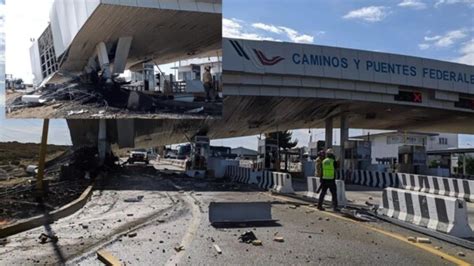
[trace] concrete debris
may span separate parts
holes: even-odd
[[[263,244],[261,240],[253,240],[252,243],[252,245],[257,246],[262,246]]]
[[[83,230],[84,229],[88,229],[88,225],[82,225]]]
[[[186,112],[187,113],[193,114],[194,113],[199,113],[204,111],[204,107],[200,107],[198,108],[192,109]]]
[[[367,198],[370,200],[373,200],[373,198],[371,197]]]
[[[124,202],[138,202],[142,201],[142,200],[144,196],[138,196],[135,198],[130,198],[124,199]]]
[[[407,240],[411,242],[416,242],[416,238],[414,237],[407,237]]]
[[[306,212],[307,214],[315,212],[315,210],[307,210]]]
[[[8,239],[6,238],[0,238],[0,245],[6,245],[8,243]]]
[[[275,236],[274,239],[275,242],[284,242],[284,238],[279,236]]]
[[[128,214],[126,215],[130,217],[134,215],[132,213],[128,213],[130,214]]]
[[[81,114],[88,113],[88,110],[80,109],[82,110],[74,111],[69,111],[67,112],[67,116],[79,115]]]
[[[43,244],[50,242],[56,243],[57,241],[58,243],[58,237],[54,235],[50,236],[43,233],[39,236],[40,243]]]
[[[176,252],[180,252],[184,250],[185,249],[184,246],[176,246],[178,247],[174,247],[174,248]]]
[[[128,234],[128,237],[132,238],[137,236],[137,233],[136,232],[132,232]]]
[[[53,110],[54,109],[58,109],[64,105],[61,103],[59,103],[57,104],[52,105]]]
[[[251,231],[248,231],[239,236],[239,238],[238,238],[240,241],[248,244],[257,239],[256,235]]]
[[[461,257],[465,257],[465,253],[461,252],[458,252],[457,255]]]
[[[91,115],[91,117],[103,117],[105,114],[105,110],[101,110],[96,114]]]
[[[21,97],[21,101],[24,103],[31,103],[42,104],[46,102],[46,100],[45,99],[41,99],[41,95],[24,95]]]
[[[299,206],[294,205],[290,205],[289,208],[291,209],[295,209]]]
[[[438,250],[442,249],[442,247],[436,246],[435,245],[435,249]]]
[[[214,247],[218,254],[222,254],[222,251],[220,247],[216,244],[214,244]]]
[[[416,239],[418,243],[423,243],[430,244],[431,242],[432,241],[428,238],[418,237]]]

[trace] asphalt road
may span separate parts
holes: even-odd
[[[305,265],[356,265],[438,265],[451,264],[455,258],[474,263],[474,255],[467,250],[433,239],[431,244],[415,244],[405,241],[407,236],[423,236],[384,222],[363,223],[351,220],[334,213],[317,211],[314,207],[296,204],[288,199],[273,195],[246,185],[186,178],[182,174],[173,172],[175,167],[159,165],[152,166],[136,165],[108,177],[95,190],[91,199],[82,210],[51,225],[30,230],[8,238],[8,243],[0,248],[0,265],[39,264],[101,265],[95,253],[103,248],[128,265]],[[272,201],[272,216],[279,221],[277,226],[233,228],[214,228],[208,222],[208,208],[210,201]],[[238,236],[249,229],[264,243],[261,247],[239,242]],[[49,232],[60,238],[57,243],[40,244],[38,238],[40,234]],[[284,243],[272,241],[275,235],[283,237]],[[139,196],[144,196],[139,202],[124,202]],[[468,256],[459,258],[456,254],[461,250]],[[216,243],[221,249],[223,254],[218,254],[214,247]],[[185,250],[175,251],[177,246],[183,246]]]

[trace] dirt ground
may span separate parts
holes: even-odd
[[[155,113],[135,111],[108,106],[101,106],[97,104],[82,104],[71,101],[57,101],[47,103],[41,106],[16,109],[12,109],[9,107],[16,98],[20,97],[24,94],[20,92],[6,91],[6,114],[7,118],[19,118],[28,119],[35,118],[44,119],[48,118],[53,119],[63,118],[72,119],[110,119],[131,118],[154,119],[201,119],[210,117],[213,118],[222,116],[220,115],[211,115],[204,113],[199,113],[195,114],[165,109]],[[214,109],[218,109],[222,110],[222,103],[213,103],[214,106],[208,103],[203,103],[207,108]]]
[[[0,227],[14,222],[20,219],[28,218],[59,207],[69,202],[78,197],[91,181],[83,179],[69,180],[60,180],[57,169],[46,172],[45,179],[49,184],[49,191],[42,207],[36,202],[36,196],[33,190],[35,183],[35,178],[26,172],[27,165],[38,165],[39,144],[11,142],[0,143]],[[66,146],[48,145],[46,162],[60,157],[71,148]]]

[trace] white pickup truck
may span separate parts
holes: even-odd
[[[138,149],[130,152],[129,157],[127,162],[130,164],[133,164],[137,162],[144,162],[145,164],[149,164],[149,162],[148,153],[146,149]]]

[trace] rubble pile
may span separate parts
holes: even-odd
[[[46,163],[44,184],[46,188],[46,192],[42,204],[37,203],[37,195],[35,191],[36,179],[30,177],[22,182],[18,182],[14,185],[2,188],[0,192],[0,224],[8,224],[20,219],[23,219],[42,214],[60,207],[72,201],[80,196],[87,186],[91,184],[92,178],[96,177],[103,168],[99,166],[96,158],[97,148],[93,147],[84,147],[74,150],[71,149],[66,151],[61,155]],[[113,159],[108,160],[113,162]]]
[[[183,113],[196,114],[203,113],[213,115],[221,115],[221,105],[215,103],[193,102],[177,101],[173,95],[166,95],[161,92],[136,91],[127,89],[127,82],[116,82],[112,84],[96,84],[73,81],[61,84],[48,84],[34,91],[18,96],[11,101],[8,101],[6,106],[9,113],[26,108],[44,106],[52,106],[55,110],[66,106],[69,111],[65,113],[68,116],[77,115],[92,112],[98,108],[117,112],[124,110],[139,112],[146,112],[155,113],[159,112],[168,113]],[[98,113],[94,116],[100,116],[105,114]]]

